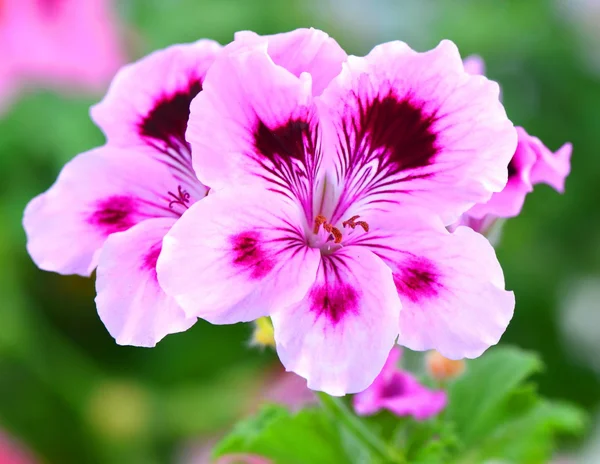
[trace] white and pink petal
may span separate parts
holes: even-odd
[[[319,250],[308,248],[303,239],[303,212],[297,205],[269,192],[241,190],[223,190],[209,195],[189,209],[166,236],[158,265],[159,281],[164,290],[176,300],[190,317],[200,317],[216,324],[222,324],[251,321],[297,301],[304,297],[314,280],[319,260]]]
[[[381,371],[398,334],[398,324],[401,305],[395,288],[390,269],[368,250],[355,247],[346,247],[330,255],[322,255],[316,279],[309,290],[307,297],[288,307],[283,308],[271,315],[274,327],[277,352],[285,368],[305,378],[309,388],[337,396],[362,391],[370,385]]]
[[[370,219],[372,232],[355,241],[355,245],[365,246],[382,259],[392,271],[394,283],[403,306],[400,318],[398,343],[411,349],[421,351],[434,349],[450,359],[474,358],[499,341],[513,315],[515,301],[513,293],[505,290],[503,273],[492,246],[483,236],[466,227],[458,227],[454,233],[449,233],[440,221],[420,211],[412,210],[401,216],[374,217]]]
[[[493,192],[502,190],[507,180],[507,167],[516,147],[516,133],[500,102],[498,85],[481,76],[471,76],[465,70],[455,45],[444,40],[437,48],[425,53],[417,53],[401,42],[393,42],[377,46],[364,58],[350,57],[339,76],[335,78],[317,101],[323,134],[323,149],[337,155],[334,171],[340,197],[337,214],[341,217],[350,206],[360,203],[370,208],[388,209],[397,205],[414,205],[427,208],[438,214],[449,224],[476,202],[487,201]]]
[[[110,334],[121,345],[131,345],[145,347],[152,347],[167,335],[187,330],[196,322],[197,318],[188,318],[173,298],[166,295],[158,283],[156,271],[156,263],[161,252],[163,238],[175,222],[176,218],[158,218],[148,220],[134,226],[127,231],[113,234],[107,239],[100,254],[96,280],[97,297],[96,302],[98,313]]]
[[[310,74],[304,73],[299,78],[282,67],[275,65],[267,53],[267,42],[259,41],[251,45],[224,55],[213,64],[204,83],[205,91],[196,97],[192,103],[187,137],[194,152],[194,167],[201,181],[217,190],[229,186],[249,185],[267,189],[300,202],[306,211],[311,208],[316,179],[321,160],[319,147],[318,124],[312,100]]]
[[[90,275],[96,266],[99,251],[110,234],[124,231],[147,219],[157,217],[168,217],[177,218],[187,206],[174,202],[175,194],[178,190],[178,183],[166,168],[143,154],[106,146],[79,155],[65,165],[54,185],[46,192],[33,199],[25,210],[23,222],[27,237],[27,250],[40,269],[66,274]]]

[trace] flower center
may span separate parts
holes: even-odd
[[[340,245],[344,238],[344,233],[339,228],[328,222],[327,218],[322,215],[317,215],[314,222],[313,233],[317,236],[321,228],[327,233],[324,245],[326,245],[328,251],[331,251],[331,243]],[[342,222],[342,227],[352,229],[348,232],[351,234],[357,227],[362,228],[365,232],[369,232],[369,224],[364,221],[359,221],[360,216],[356,215]]]

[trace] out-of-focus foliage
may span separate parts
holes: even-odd
[[[491,350],[481,358],[468,362],[466,374],[448,385],[449,403],[446,412],[423,423],[406,418],[393,421],[391,438],[386,446],[405,450],[408,462],[434,464],[461,464],[489,462],[495,459],[502,462],[521,463],[547,463],[552,456],[557,436],[564,434],[579,434],[584,430],[585,420],[582,412],[573,406],[540,398],[531,384],[526,383],[530,376],[540,370],[542,366],[537,356],[516,349],[498,347]],[[284,407],[268,406],[264,408],[258,415],[239,424],[215,449],[215,455],[250,453],[262,455],[278,463],[305,464],[343,462],[388,463],[375,454],[370,454],[363,441],[349,435],[343,419],[334,414],[330,418],[324,409],[306,409],[292,416]],[[379,422],[376,417],[372,422]]]
[[[175,461],[185,443],[214,439],[228,430],[236,419],[257,408],[259,394],[276,359],[270,352],[247,348],[252,329],[244,325],[217,327],[201,322],[184,334],[171,335],[152,350],[117,346],[104,329],[95,312],[93,280],[42,273],[28,260],[20,220],[27,201],[51,185],[63,164],[78,153],[104,142],[101,134],[88,117],[88,107],[102,95],[63,96],[40,90],[22,95],[0,122],[0,355],[0,425],[50,463],[159,463]],[[564,197],[541,185],[528,198],[521,216],[507,222],[498,254],[506,273],[507,285],[517,294],[517,311],[503,340],[537,352],[547,368],[536,378],[545,397],[572,401],[592,411],[600,401],[600,372],[592,369],[583,355],[575,359],[562,337],[561,313],[570,311],[564,296],[574,281],[600,273],[600,184],[597,179],[600,174],[600,77],[597,66],[588,65],[594,50],[580,20],[594,13],[572,14],[572,5],[593,5],[594,1],[527,0],[488,1],[484,0],[378,0],[366,3],[355,0],[252,0],[117,0],[119,13],[128,27],[124,35],[132,59],[164,45],[206,37],[228,43],[236,30],[251,29],[263,34],[310,26],[322,28],[336,38],[349,53],[362,54],[383,40],[402,39],[421,51],[431,47],[444,38],[455,40],[464,56],[477,52],[486,59],[489,76],[502,84],[504,102],[511,119],[555,149],[567,140],[574,143],[573,168]],[[522,419],[523,430],[536,435],[527,425],[531,415],[543,415],[550,424],[569,424],[569,410],[549,410],[539,402]],[[527,387],[509,400],[530,404]],[[588,314],[599,308],[590,302]]]

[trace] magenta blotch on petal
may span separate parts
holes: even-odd
[[[353,401],[355,412],[360,415],[371,415],[385,409],[390,411],[398,416],[411,416],[418,420],[425,420],[435,416],[443,410],[447,403],[447,394],[441,390],[432,390],[420,384],[412,374],[399,368],[398,364],[401,354],[401,349],[397,346],[391,351],[384,367],[380,374],[366,390],[354,396]]]

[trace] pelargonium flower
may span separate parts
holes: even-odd
[[[507,166],[516,144],[516,134],[498,98],[498,86],[485,78],[465,73],[457,48],[447,40],[428,53],[417,53],[398,41],[377,46],[367,57],[349,57],[341,72],[315,96],[311,74],[286,69],[269,58],[266,44],[252,44],[217,58],[206,77],[203,92],[192,102],[187,137],[192,146],[194,167],[202,182],[217,190],[188,210],[165,237],[157,271],[162,288],[179,303],[189,317],[200,317],[217,324],[250,321],[269,314],[273,320],[278,355],[286,368],[308,379],[308,387],[336,395],[362,391],[376,379],[395,341],[416,350],[437,349],[449,358],[476,357],[499,339],[513,314],[514,294],[505,291],[502,271],[489,242],[466,227],[451,234],[444,228],[474,203],[484,201],[506,184]],[[306,43],[305,54],[311,54],[311,44]]]
[[[411,416],[418,420],[425,420],[439,414],[445,407],[447,403],[447,394],[441,390],[432,390],[420,384],[418,380],[410,373],[399,368],[398,363],[402,354],[401,349],[396,347],[390,353],[382,371],[375,380],[366,390],[355,395],[353,399],[353,406],[358,415],[371,415],[386,409],[399,416]]]
[[[533,185],[540,183],[546,183],[560,193],[564,191],[565,180],[570,171],[570,160],[573,146],[568,142],[553,154],[538,138],[530,135],[521,127],[517,127],[518,144],[514,154],[508,166],[508,181],[505,188],[500,192],[496,193],[486,202],[475,205],[463,215],[457,224],[466,225],[478,231],[484,232],[488,230],[497,218],[507,218],[517,216],[521,211],[527,194],[533,191]],[[483,61],[476,56],[465,59],[465,69],[471,74],[483,74],[485,70]]]
[[[92,109],[93,118],[107,135],[108,144],[79,155],[64,167],[55,184],[45,193],[32,200],[25,210],[24,225],[28,239],[27,248],[39,268],[64,274],[90,275],[97,266],[97,305],[100,316],[112,336],[121,344],[152,346],[165,335],[188,329],[197,318],[188,318],[173,300],[164,294],[157,283],[155,267],[164,235],[190,205],[206,196],[208,188],[199,181],[193,171],[190,148],[185,139],[190,100],[202,90],[202,83],[207,70],[221,49],[216,42],[203,40],[193,44],[172,46],[125,67],[117,74],[105,99]]]
[[[187,208],[207,195],[209,188],[196,177],[192,164],[190,147],[185,138],[191,100],[202,91],[206,72],[222,48],[215,42],[203,40],[194,44],[174,46],[158,52],[122,69],[115,78],[104,100],[92,109],[92,117],[105,133],[109,144],[80,155],[66,165],[54,186],[31,202],[25,211],[24,224],[28,239],[28,251],[40,268],[64,274],[90,275],[97,266],[97,306],[101,318],[118,343],[151,347],[167,334],[188,329],[197,317],[186,317],[174,300],[163,293],[156,279],[156,262],[161,250],[164,235]],[[321,31],[304,30],[262,38],[249,32],[241,34],[245,43],[264,41],[269,47],[270,56],[277,61],[293,57],[299,73],[305,68],[318,69],[317,76],[327,80],[327,72],[322,72],[321,63],[326,60],[332,77],[340,71],[345,54],[334,41]],[[313,44],[312,54],[301,54],[304,42]]]
[[[87,89],[96,90],[103,89],[123,62],[123,55],[119,38],[118,23],[112,9],[112,0],[6,0],[0,3],[0,44],[2,48],[3,66],[10,68],[16,84],[23,80],[33,80],[45,83],[58,83],[65,87],[74,85]]]

